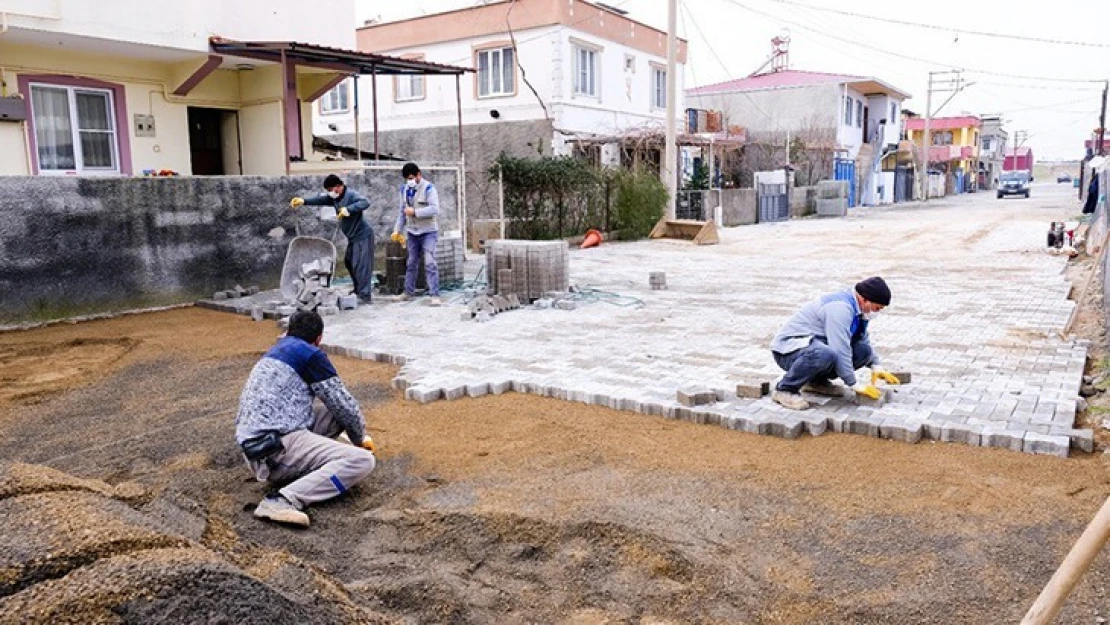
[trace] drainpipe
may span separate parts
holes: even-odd
[[[5,12],[0,12],[0,34],[3,34],[7,32],[9,28],[8,23],[8,14]]]

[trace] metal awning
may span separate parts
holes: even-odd
[[[208,42],[213,53],[279,63],[286,61],[355,74],[400,75],[461,75],[475,70],[469,68],[342,49],[296,42],[247,42],[211,37]]]

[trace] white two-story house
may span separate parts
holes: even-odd
[[[784,137],[804,137],[810,146],[831,152],[830,169],[823,176],[851,179],[858,187],[854,197],[868,204],[892,201],[894,170],[901,131],[901,106],[909,94],[877,78],[782,69],[735,80],[693,88],[686,92],[686,106],[719,110],[724,113],[727,125],[739,125],[747,128],[749,141],[759,141],[763,136],[778,141]]]
[[[577,137],[618,136],[622,133],[664,127],[666,97],[666,33],[634,20],[619,9],[580,0],[509,0],[392,22],[367,25],[357,30],[358,50],[472,68],[476,71],[461,78],[457,94],[455,77],[383,77],[359,79],[359,127],[363,149],[373,149],[375,124],[380,154],[419,161],[455,161],[459,156],[459,115],[467,173],[467,209],[472,219],[497,215],[497,192],[486,171],[502,151],[518,157],[569,154]],[[314,129],[316,134],[337,143],[354,144],[354,83],[350,79],[318,102]],[[615,144],[602,147],[599,160],[607,164],[619,163],[620,151]],[[682,80],[687,44],[679,41],[677,80]]]

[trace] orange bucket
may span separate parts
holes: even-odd
[[[591,229],[586,232],[585,237],[579,248],[584,249],[599,246],[602,241],[602,235],[597,229]]]

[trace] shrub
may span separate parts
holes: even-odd
[[[663,216],[668,198],[668,193],[664,184],[654,173],[643,168],[631,171],[620,171],[615,173],[613,188],[615,192],[614,204],[616,220],[615,228],[620,231],[621,239],[632,240],[646,237],[657,222]]]

